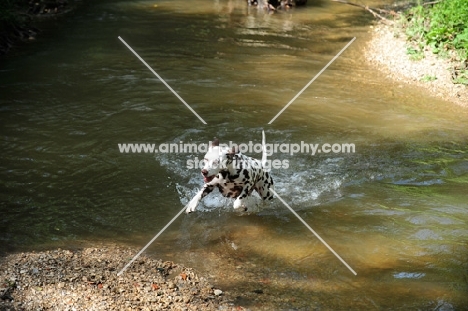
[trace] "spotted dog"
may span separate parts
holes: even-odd
[[[270,189],[273,185],[273,180],[269,172],[263,168],[267,157],[265,147],[265,135],[262,131],[262,142],[263,148],[262,161],[244,155],[234,147],[230,149],[227,147],[220,147],[218,140],[213,141],[204,159],[205,164],[201,172],[205,183],[203,187],[189,203],[186,212],[189,213],[194,211],[202,198],[211,192],[217,187],[223,196],[227,197],[236,198],[233,207],[237,209],[242,207],[246,210],[243,200],[255,189],[263,200],[270,200],[274,197]]]

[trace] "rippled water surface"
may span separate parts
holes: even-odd
[[[182,215],[147,251],[155,256],[192,265],[209,276],[214,284],[240,295],[237,304],[254,309],[289,309],[310,310],[381,309],[460,310],[468,306],[468,152],[467,111],[427,96],[423,91],[393,82],[365,63],[363,52],[372,20],[364,11],[326,1],[311,1],[307,7],[271,15],[246,6],[244,1],[87,1],[67,16],[43,22],[43,35],[0,61],[1,174],[0,227],[1,249],[7,251],[107,240],[142,247],[186,204],[202,185],[199,169],[186,169],[187,160],[203,157],[203,153],[120,154],[118,143],[206,143],[215,136],[224,142],[259,143],[264,129],[268,143],[355,143],[355,154],[275,154],[270,158],[288,162],[289,168],[273,170],[277,191],[358,274],[354,275],[277,200],[263,205],[254,197],[249,200],[249,213],[232,211],[232,201],[214,193],[205,199],[196,214]],[[208,124],[202,124],[117,38],[121,36]],[[270,126],[269,121],[355,36],[357,40]]]

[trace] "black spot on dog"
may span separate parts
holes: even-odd
[[[241,192],[242,192],[243,188],[242,186],[233,186],[230,190],[236,194],[237,197]]]

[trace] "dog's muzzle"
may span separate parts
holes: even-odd
[[[201,172],[202,176],[203,174],[203,179],[205,183],[207,183],[211,181],[214,177],[216,175],[210,176],[206,176],[208,175],[208,171],[203,169]]]

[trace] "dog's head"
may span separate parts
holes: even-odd
[[[219,140],[215,139],[211,144],[207,153],[204,158],[204,166],[201,172],[205,183],[210,182],[221,170],[225,170],[232,163],[236,153],[238,152],[235,147],[231,148],[219,146]]]

